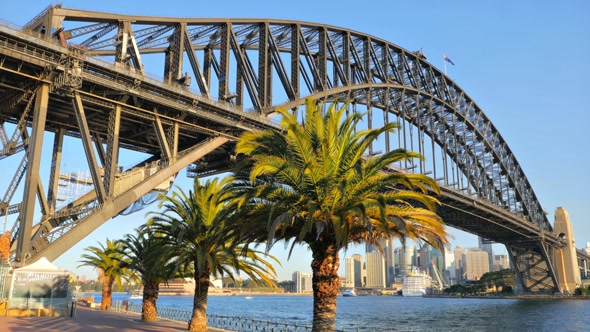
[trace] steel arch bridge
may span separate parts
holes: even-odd
[[[350,102],[350,112],[365,111],[367,128],[394,121],[400,125],[399,133],[384,135],[368,154],[400,147],[423,153],[425,161],[392,165],[398,170],[432,175],[443,187],[441,214],[447,224],[506,246],[524,292],[559,292],[569,277],[557,267],[567,253],[574,262],[588,259],[554,230],[524,173],[504,139],[476,103],[453,81],[428,62],[422,52],[411,52],[387,41],[355,31],[321,24],[284,20],[139,17],[68,9],[54,4],[22,27],[0,25],[0,136],[3,145],[0,160],[25,152],[0,203],[0,216],[17,215],[12,230],[14,260],[24,263],[45,256],[53,260],[110,218],[117,216],[150,192],[168,189],[175,175],[186,166],[190,176],[205,176],[229,171],[236,163],[232,145],[243,131],[276,128],[272,118],[278,106],[296,111],[308,97],[328,102]],[[92,189],[63,207],[57,207],[65,136],[81,141],[91,176]],[[41,153],[45,133],[53,134],[53,150],[47,191],[43,189]],[[141,164],[119,165],[118,158],[129,150],[148,155]],[[23,200],[14,204],[13,197],[24,177]],[[147,75],[146,68],[151,72],[159,70],[163,79]],[[10,139],[6,128],[15,129]]]

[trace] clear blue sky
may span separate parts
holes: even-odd
[[[483,1],[399,1],[393,0],[359,1],[257,1],[223,0],[209,1],[118,1],[105,0],[101,1],[62,1],[63,7],[126,14],[184,17],[232,17],[281,18],[323,23],[349,28],[387,40],[409,50],[423,49],[430,62],[443,69],[443,54],[447,54],[456,66],[447,65],[447,73],[469,94],[492,121],[512,150],[533,187],[537,196],[552,222],[555,209],[560,205],[568,209],[573,225],[577,248],[584,247],[590,240],[590,176],[588,170],[590,163],[590,105],[586,100],[590,70],[590,2],[583,0],[550,1],[546,0],[515,1],[511,0]],[[53,263],[74,271],[83,248],[108,238],[118,238],[144,222],[144,211],[130,216],[112,219]],[[36,0],[23,0],[4,3],[0,12],[0,19],[23,25],[50,3]],[[304,250],[298,250],[288,262],[282,246],[278,245],[273,251],[283,262],[283,268],[279,270],[279,280],[290,279],[292,271],[310,272],[310,254]],[[455,237],[453,244],[469,247],[477,245],[477,237],[453,230]],[[191,183],[181,172],[178,182],[184,189]],[[80,268],[78,273],[93,276],[95,272]],[[0,183],[2,189],[10,179],[4,178]],[[361,249],[354,249],[341,256],[347,256]]]

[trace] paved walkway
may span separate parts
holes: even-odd
[[[76,310],[76,317],[16,317],[0,316],[0,331],[4,332],[23,331],[45,332],[56,331],[148,331],[187,331],[187,323],[163,319],[160,319],[156,322],[150,323],[142,322],[139,315],[135,314],[128,314],[124,312],[106,311],[94,309],[79,305]],[[219,332],[224,330],[213,328],[209,328],[209,332]]]

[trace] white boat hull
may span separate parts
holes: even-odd
[[[402,295],[405,297],[422,297],[424,294],[424,292],[419,292],[421,291],[415,292],[408,292],[402,291]]]

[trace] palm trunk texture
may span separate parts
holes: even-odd
[[[312,279],[313,289],[313,314],[312,331],[317,332],[334,331],[335,327],[336,313],[336,304],[339,287],[339,278],[337,272],[339,265],[338,253],[333,246],[327,246],[320,243],[321,245],[312,247],[313,260],[311,265],[313,275]]]
[[[195,292],[193,302],[193,310],[191,319],[188,325],[188,330],[192,331],[205,332],[207,331],[207,302],[208,290],[210,281],[209,274],[209,269],[206,269],[206,271],[202,273],[195,271],[195,281],[196,279]]]
[[[143,298],[142,311],[142,321],[151,322],[155,322],[157,319],[157,308],[156,303],[158,298],[159,292],[159,283],[154,281],[146,282],[144,284]]]
[[[102,297],[100,309],[103,310],[108,310],[111,308],[112,304],[112,295],[113,287],[115,280],[113,277],[109,277],[105,276],[105,279],[103,283],[102,292]]]

